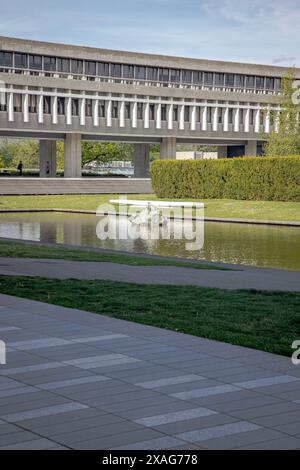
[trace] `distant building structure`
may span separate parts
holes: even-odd
[[[215,159],[220,158],[220,154],[216,151],[208,152],[210,151],[184,151],[180,152],[176,152],[176,159],[179,160],[191,160],[210,159]]]
[[[126,142],[134,144],[134,173],[137,178],[148,177],[149,157],[149,144],[160,143],[160,155],[162,159],[176,158],[176,144],[197,144],[218,146],[218,157],[231,157],[243,155],[255,156],[261,152],[263,134],[268,134],[276,125],[276,120],[272,120],[272,111],[279,112],[277,97],[280,93],[281,80],[287,70],[283,67],[226,62],[127,52],[0,37],[0,135],[9,138],[13,137],[36,138],[40,140],[40,176],[52,178],[56,175],[56,140],[65,140],[64,177],[78,179],[81,175],[81,141],[107,141]],[[300,69],[295,69],[296,78],[300,79]],[[205,152],[201,158],[214,158]]]

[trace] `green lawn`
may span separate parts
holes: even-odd
[[[206,269],[231,270],[231,269],[216,266],[212,264],[207,264],[199,262],[178,261],[165,258],[145,257],[136,255],[117,253],[103,251],[103,252],[91,249],[72,248],[60,247],[54,247],[38,243],[30,244],[23,242],[15,242],[0,240],[0,257],[28,258],[49,259],[62,259],[76,261],[89,261],[110,262],[129,265],[148,266],[171,266],[186,267],[196,269]]]
[[[64,281],[53,279],[7,276],[0,276],[0,292],[54,304],[81,309],[114,317],[160,327],[239,345],[290,356],[292,352],[291,345],[294,340],[299,339],[300,325],[300,293],[269,292],[244,290],[226,290],[184,286],[143,285],[106,281],[88,281],[68,279]]]
[[[295,221],[300,222],[300,202],[257,201],[219,200],[201,200],[205,205],[205,216],[210,217],[233,218],[244,218],[262,220]],[[86,210],[95,211],[99,205],[107,202],[112,198],[116,199],[120,196],[116,194],[103,195],[73,195],[17,196],[0,196],[0,210],[9,209],[49,209],[53,208]],[[128,199],[156,199],[156,196],[147,194],[140,194],[136,195],[129,195]]]

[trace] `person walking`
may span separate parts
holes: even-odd
[[[23,164],[21,160],[20,161],[17,167],[18,175],[18,176],[22,176],[23,174]]]

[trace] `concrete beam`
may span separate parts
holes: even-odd
[[[40,177],[52,177],[50,178],[56,177],[56,141],[52,140],[41,140],[39,143],[39,151],[40,173]]]
[[[11,138],[22,138],[29,139],[50,140],[62,140],[66,137],[64,133],[49,132],[37,131],[8,130],[10,129],[5,130],[1,129],[0,132],[0,137]]]
[[[238,146],[245,145],[246,140],[241,138],[239,139],[232,139],[220,136],[217,132],[217,136],[213,138],[210,136],[199,138],[184,137],[180,137],[176,138],[177,144],[197,144],[202,145],[223,146]]]
[[[176,137],[168,137],[166,138],[162,138],[162,141],[160,147],[160,158],[163,159],[176,159]]]
[[[71,134],[66,134],[64,145],[64,178],[77,178],[81,177],[81,158],[82,154],[81,147],[81,134],[73,133],[69,133]]]
[[[108,134],[103,135],[97,134],[82,134],[82,140],[87,141],[96,141],[111,142],[115,142],[138,143],[161,143],[161,137],[150,136],[144,135],[146,136],[135,136],[134,134],[130,135],[130,134],[126,135]]]
[[[134,177],[139,178],[148,178],[149,176],[150,154],[150,145],[148,144],[134,144]]]

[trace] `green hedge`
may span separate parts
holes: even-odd
[[[300,156],[294,157],[253,157],[210,160],[190,160],[186,161],[166,160],[157,160],[152,163],[150,173],[154,191],[159,198],[189,198],[257,200],[300,201]]]

